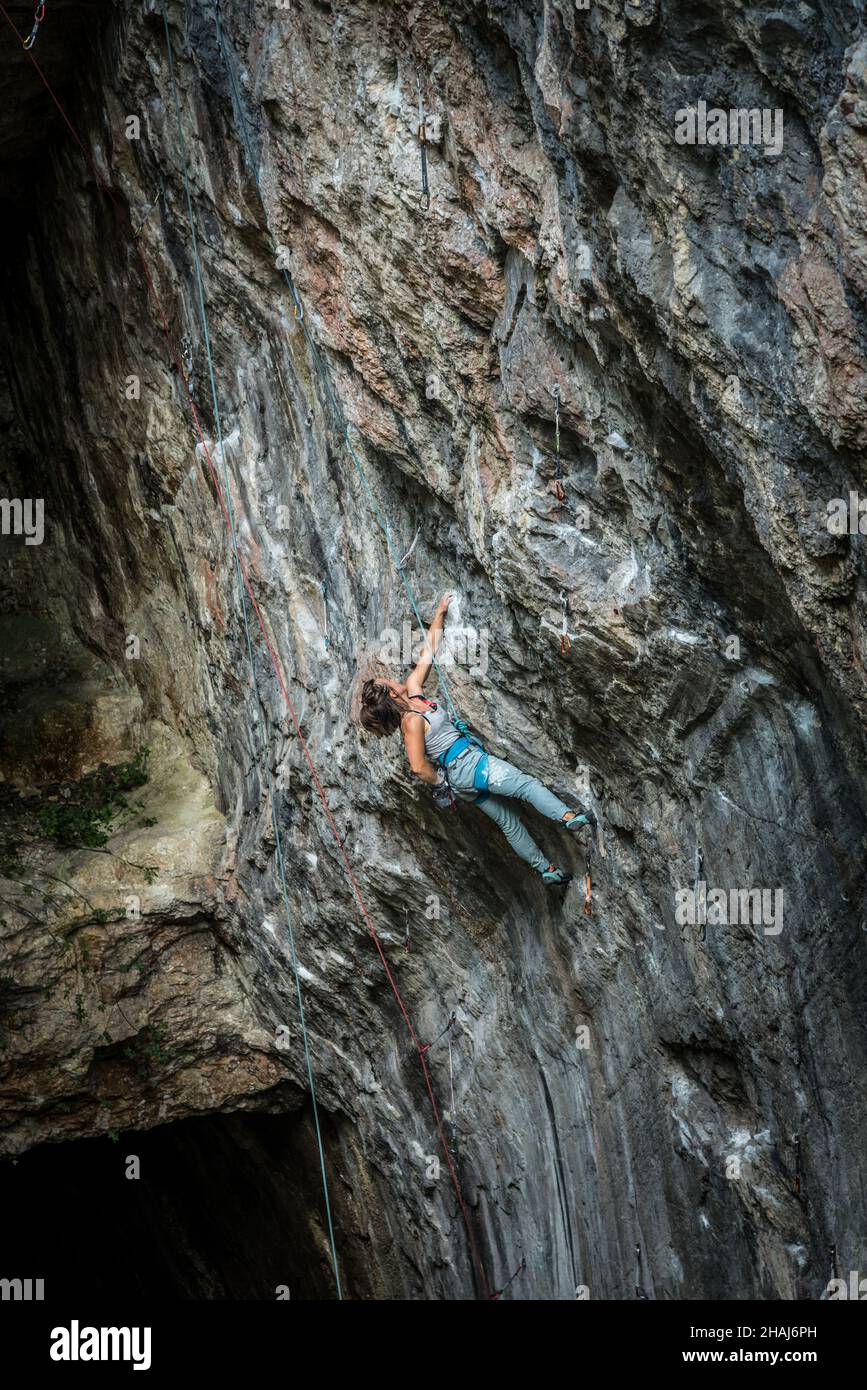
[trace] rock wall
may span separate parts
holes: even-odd
[[[39,39],[42,62],[86,148],[84,156],[6,31],[3,197],[15,252],[3,269],[2,483],[8,497],[45,498],[44,544],[4,534],[1,745],[3,1150],[42,1165],[100,1134],[151,1142],[213,1191],[219,1162],[225,1203],[259,1171],[263,1201],[292,1236],[285,1276],[297,1296],[332,1296],[319,1174],[275,835],[279,827],[346,1295],[358,1298],[469,1298],[483,1294],[442,1157],[418,1059],[344,870],[336,828],[421,1039],[456,1024],[427,1054],[486,1273],[513,1298],[794,1298],[819,1298],[831,1271],[867,1260],[863,1165],[865,1044],[864,540],[827,530],[827,502],[866,487],[865,45],[854,6],[610,4],[221,3],[225,56],[212,0],[166,5],[179,103],[176,116],[161,4],[118,1],[96,32],[83,4],[54,5]],[[457,590],[446,670],[456,704],[495,750],[600,813],[590,918],[582,912],[585,848],[528,814],[542,845],[578,877],[565,893],[544,889],[473,806],[440,814],[409,776],[400,750],[365,737],[352,718],[357,677],[403,651],[415,620],[395,562],[419,535],[405,571],[425,617],[444,588]],[[147,778],[101,847],[61,846],[44,834],[44,812],[147,747]],[[677,143],[677,112],[700,102],[783,112],[783,150]],[[208,465],[228,478],[239,549],[335,822],[329,825],[256,622],[252,681],[231,542]],[[676,895],[699,881],[719,890],[781,889],[784,911],[772,923],[680,924]],[[202,1252],[185,1288],[196,1296],[269,1296],[238,1270]],[[185,158],[213,357],[212,395],[184,181]],[[285,1148],[243,1127],[251,1109],[285,1117]],[[427,117],[430,208],[420,194],[417,81]],[[299,324],[281,267],[290,273],[305,311]]]

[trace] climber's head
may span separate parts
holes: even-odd
[[[405,685],[397,681],[381,678],[366,680],[362,688],[360,718],[362,726],[369,732],[379,737],[391,735],[399,729],[402,716],[408,707]]]

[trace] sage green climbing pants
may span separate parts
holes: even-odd
[[[457,792],[468,793],[473,791],[475,773],[482,756],[488,756],[488,791],[475,795],[476,803],[500,828],[515,852],[539,873],[544,872],[550,862],[536,844],[512,808],[511,799],[525,801],[549,819],[559,821],[573,809],[562,802],[535,777],[522,771],[506,761],[473,748],[454,761],[447,769],[450,784]]]

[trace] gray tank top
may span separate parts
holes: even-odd
[[[456,742],[461,736],[452,723],[448,711],[436,702],[427,700],[426,697],[413,697],[411,702],[413,711],[422,714],[426,721],[424,741],[426,753],[431,761],[435,763],[438,757]]]

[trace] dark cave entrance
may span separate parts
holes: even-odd
[[[292,1114],[250,1114],[194,1118],[118,1137],[39,1145],[17,1159],[0,1162],[0,1208],[3,1226],[1,1278],[44,1278],[46,1302],[81,1297],[169,1301],[194,1299],[277,1300],[281,1285],[292,1299],[334,1299],[334,1284],[327,1253],[314,1137],[308,1111]],[[140,1178],[126,1177],[130,1154],[140,1159]]]

